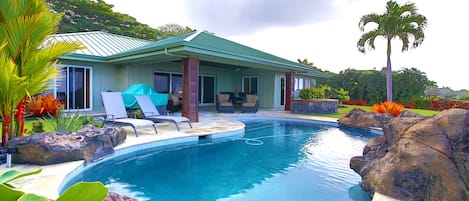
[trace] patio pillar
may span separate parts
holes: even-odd
[[[285,93],[285,109],[286,111],[290,111],[291,105],[291,101],[293,97],[294,85],[294,73],[292,72],[286,72],[286,79],[285,88],[286,86]]]
[[[182,60],[183,69],[182,70],[182,89],[183,93],[182,98],[182,116],[187,117],[190,121],[195,122],[199,122],[198,105],[198,88],[199,66],[199,58],[187,58]]]

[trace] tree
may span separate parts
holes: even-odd
[[[175,24],[164,25],[158,29],[153,28],[145,24],[140,23],[133,17],[128,15],[112,11],[113,5],[108,4],[102,0],[46,0],[50,8],[53,12],[62,13],[62,20],[59,26],[59,33],[64,33],[88,31],[103,31],[115,34],[122,35],[154,41],[177,35],[194,31],[188,27],[185,27]]]
[[[166,24],[162,26],[158,27],[159,33],[159,35],[157,35],[156,39],[159,40],[166,38],[183,34],[188,33],[196,31],[188,27],[184,27],[177,24],[175,24],[169,23],[171,24]]]
[[[76,50],[81,46],[78,43],[46,41],[48,36],[57,32],[57,26],[62,15],[52,13],[43,0],[4,0],[0,6],[0,45],[0,64],[0,114],[3,119],[2,138],[2,144],[4,147],[8,139],[21,134],[24,121],[24,101],[29,97],[40,93],[48,89],[50,81],[60,75],[60,68],[55,60],[58,57]],[[14,127],[15,121],[20,123]]]
[[[425,90],[430,87],[434,86],[435,84],[427,78],[426,74],[416,68],[405,68],[394,73],[395,87],[398,90],[395,90],[395,94],[394,98],[402,103],[408,103],[420,97],[425,95]]]
[[[413,39],[412,45],[413,49],[419,46],[424,40],[424,30],[427,24],[427,19],[422,15],[417,13],[417,9],[414,3],[407,3],[401,6],[396,2],[391,0],[387,2],[386,11],[384,14],[378,14],[374,13],[363,16],[360,20],[359,25],[360,31],[365,32],[365,26],[370,23],[374,23],[378,25],[378,27],[370,31],[363,34],[357,43],[357,47],[360,52],[365,53],[365,45],[372,49],[376,49],[374,44],[376,37],[383,37],[387,42],[387,58],[386,77],[387,99],[388,101],[392,101],[393,97],[392,84],[391,53],[391,41],[396,38],[402,41],[402,50],[403,52],[409,49],[409,45]]]

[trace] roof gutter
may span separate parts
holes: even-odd
[[[165,48],[164,50],[164,54],[168,56],[172,56],[182,58],[189,58],[189,56],[179,55],[171,53],[168,52],[168,48]]]

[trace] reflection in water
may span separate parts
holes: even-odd
[[[367,140],[372,136],[368,133],[344,130],[332,127],[326,127],[308,123],[268,120],[256,120],[246,122],[246,133],[245,138],[222,143],[207,144],[174,150],[155,153],[140,153],[111,160],[94,166],[86,171],[74,181],[84,180],[89,181],[100,180],[108,185],[112,191],[138,198],[140,200],[199,200],[203,201],[222,200],[350,200],[358,201],[369,200],[368,196],[362,196],[363,192],[357,185],[361,178],[348,167],[349,159],[355,155],[359,155]]]

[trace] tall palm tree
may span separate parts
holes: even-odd
[[[402,51],[405,51],[409,49],[409,45],[412,39],[412,47],[415,48],[419,46],[424,40],[424,30],[427,24],[427,19],[422,15],[417,13],[417,9],[414,3],[407,3],[401,6],[396,2],[391,0],[387,2],[385,14],[378,14],[374,13],[363,16],[362,17],[359,23],[359,27],[362,32],[364,32],[365,26],[370,23],[374,23],[378,25],[378,27],[362,35],[357,44],[358,50],[364,54],[366,44],[371,49],[375,49],[374,41],[378,37],[383,37],[387,42],[387,69],[386,74],[387,96],[387,101],[392,101],[392,71],[390,54],[391,56],[391,43],[392,39],[396,38],[402,41]]]
[[[80,44],[67,42],[46,42],[48,36],[57,32],[59,23],[61,16],[51,12],[43,0],[2,0],[0,7],[0,45],[0,64],[0,115],[3,119],[2,138],[2,145],[5,145],[8,139],[18,135],[18,130],[14,129],[14,116],[18,114],[17,121],[24,122],[23,110],[24,101],[27,97],[41,93],[48,89],[51,86],[47,84],[53,79],[60,75],[60,67],[57,65],[56,58],[60,56],[71,52],[80,48]]]

